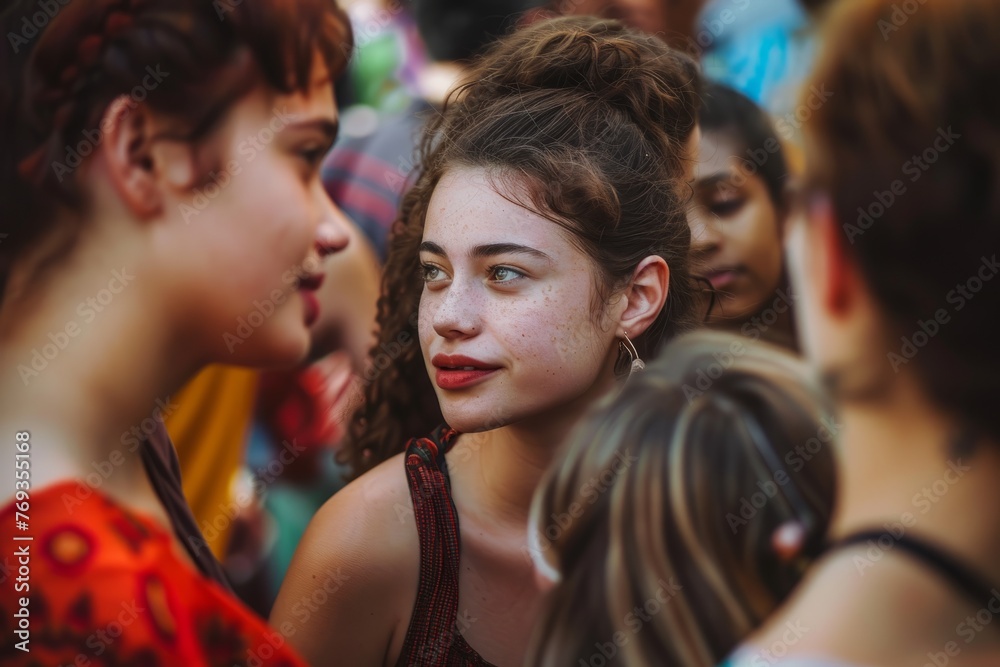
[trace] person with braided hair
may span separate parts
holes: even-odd
[[[391,240],[379,308],[379,348],[392,351],[394,363],[380,366],[355,425],[368,436],[352,446],[363,468],[375,466],[332,497],[308,527],[271,614],[273,626],[301,619],[305,625],[289,641],[317,665],[335,656],[351,665],[522,665],[541,599],[527,548],[527,517],[533,491],[572,426],[594,402],[611,393],[669,338],[690,326],[696,297],[688,269],[690,235],[682,192],[692,173],[699,91],[697,67],[687,56],[616,21],[577,17],[544,20],[500,39],[473,69],[468,83],[457,88],[424,136],[416,183],[406,196]],[[300,601],[333,572],[341,583],[325,604],[303,618]],[[444,425],[428,424],[438,410]],[[408,431],[422,420],[427,431]]]
[[[168,398],[201,368],[215,362],[249,366],[292,365],[306,356],[324,257],[347,244],[346,221],[323,190],[318,165],[336,135],[337,117],[332,81],[342,71],[353,44],[349,23],[333,1],[75,0],[44,14],[35,0],[9,3],[0,16],[3,35],[18,34],[17,44],[0,51],[0,196],[3,211],[0,250],[0,432],[10,454],[0,465],[0,540],[21,549],[4,567],[22,567],[20,582],[5,573],[0,590],[1,663],[5,665],[305,665],[286,642],[294,625],[271,630],[232,596],[206,562],[161,493],[164,480],[177,479],[169,458],[150,468],[139,438],[176,408]]]

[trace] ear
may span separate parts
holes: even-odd
[[[619,322],[620,331],[616,334],[620,337],[626,330],[632,339],[642,334],[655,320],[664,306],[667,298],[670,274],[669,266],[663,258],[655,255],[647,257],[640,262],[635,271],[632,283],[626,292],[627,304]]]
[[[826,310],[833,316],[842,316],[854,305],[857,289],[861,284],[856,265],[848,255],[845,232],[835,216],[831,202],[825,196],[811,203],[809,213],[809,225],[816,236],[814,242],[807,244],[811,250],[812,270],[816,272],[817,284],[821,291],[819,296]]]
[[[103,151],[110,182],[121,201],[137,218],[146,219],[161,213],[164,207],[164,187],[193,185],[194,167],[187,145],[155,139],[157,131],[154,119],[148,107],[122,95],[109,105],[102,119],[101,127],[104,132]]]

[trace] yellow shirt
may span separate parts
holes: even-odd
[[[166,419],[165,424],[179,457],[184,492],[200,527],[215,556],[222,560],[232,529],[232,522],[226,508],[230,500],[231,483],[244,458],[246,442],[255,404],[258,376],[258,371],[230,366],[214,365],[205,368],[170,401],[178,406]]]

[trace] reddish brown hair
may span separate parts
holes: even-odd
[[[50,12],[41,12],[38,2],[16,1],[0,18],[3,35],[15,35],[9,49],[0,49],[0,145],[5,146],[0,162],[0,190],[7,236],[0,247],[0,295],[4,275],[13,257],[51,230],[57,204],[80,208],[87,199],[72,179],[58,169],[68,150],[96,131],[109,103],[142,87],[144,105],[176,119],[186,130],[184,140],[195,141],[209,134],[235,100],[260,80],[283,94],[308,88],[317,51],[334,77],[343,70],[353,44],[348,19],[332,0],[218,0],[77,0],[68,4],[53,2]],[[144,79],[157,85],[143,87]]]
[[[902,337],[909,337],[943,308],[950,318],[914,357],[900,361],[916,371],[929,398],[977,432],[1000,442],[1000,421],[996,407],[997,376],[1000,371],[1000,347],[996,345],[997,305],[1000,300],[1000,275],[982,283],[982,291],[960,304],[956,287],[969,281],[1000,246],[1000,88],[995,84],[1000,65],[1000,4],[993,0],[930,0],[910,5],[886,0],[852,0],[832,5],[823,39],[826,46],[810,82],[833,92],[805,127],[808,152],[808,178],[811,188],[828,194],[845,233],[843,245],[856,262],[891,326],[886,349],[900,351]],[[926,159],[922,168],[914,159]]]

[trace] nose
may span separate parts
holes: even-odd
[[[704,261],[720,249],[722,237],[718,229],[717,221],[711,213],[702,207],[697,207],[690,210],[688,216],[691,235],[691,255],[696,265]]]
[[[324,190],[321,194],[322,202],[323,217],[316,231],[315,245],[321,259],[344,249],[349,244],[351,222],[340,208],[331,200]]]
[[[480,300],[473,285],[463,285],[458,279],[453,279],[450,285],[437,292],[425,292],[420,306],[431,310],[431,320],[434,331],[444,339],[455,340],[472,337],[481,331]]]

